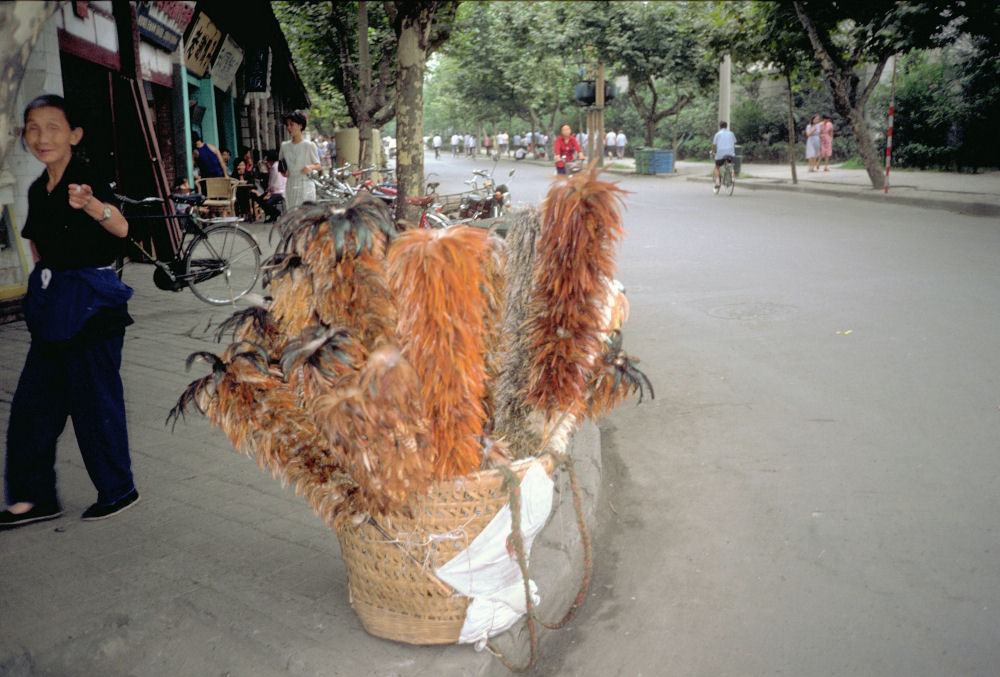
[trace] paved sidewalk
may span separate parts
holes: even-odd
[[[793,183],[790,164],[744,163],[737,181],[737,190],[780,190],[802,194],[814,194],[952,211],[975,216],[1000,217],[1000,171],[972,174],[949,172],[893,169],[890,173],[890,187],[888,193],[872,188],[867,172],[862,169],[846,169],[834,164],[828,172],[809,172],[807,163],[803,162],[796,165],[797,183]],[[636,174],[634,157],[604,159],[604,167],[609,173],[653,180],[682,178],[697,183],[712,183],[712,163],[708,161],[677,161],[673,173],[646,175]],[[528,158],[523,163],[553,168],[552,160]]]
[[[185,374],[185,356],[196,350],[220,351],[213,339],[215,325],[231,313],[203,304],[188,291],[173,293],[155,289],[150,265],[127,266],[124,280],[137,291],[129,306],[137,323],[126,332],[123,369],[134,470],[142,501],[129,511],[102,522],[82,522],[78,516],[95,498],[71,432],[60,439],[57,467],[64,517],[0,534],[0,674],[9,677],[236,675],[243,677],[282,675],[477,676],[510,674],[495,657],[467,646],[417,647],[376,639],[365,632],[349,605],[346,576],[334,532],[312,513],[306,502],[231,448],[225,436],[194,414],[171,431],[163,421],[185,385],[205,372],[201,363]],[[543,598],[542,615],[558,619],[575,595],[582,570],[578,535],[565,473],[560,473],[556,499],[559,508],[536,543],[531,566]],[[22,321],[0,326],[0,414],[6,427],[12,394],[30,341]],[[600,480],[600,442],[596,426],[583,427],[573,441],[591,523]],[[523,629],[500,637],[515,652],[526,647]],[[263,225],[250,226],[266,248],[267,231]]]
[[[806,163],[796,165],[797,183],[793,183],[790,165],[746,163],[742,167],[736,190],[749,189],[783,190],[803,194],[815,194],[953,211],[976,216],[1000,217],[1000,172],[996,171],[978,174],[911,170],[891,170],[889,192],[873,189],[866,171],[862,169],[844,169],[834,164],[829,171],[809,172]],[[684,178],[690,181],[711,183],[712,167],[710,162],[678,161],[675,173],[652,175],[658,178]],[[619,173],[633,173],[635,164],[631,157],[620,160],[614,160],[609,171]]]

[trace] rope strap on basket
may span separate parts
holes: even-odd
[[[515,665],[490,639],[485,646],[512,672],[524,672],[531,669],[538,657],[538,643],[535,620],[548,629],[561,629],[569,623],[582,605],[589,587],[593,570],[592,546],[589,532],[584,519],[582,498],[578,478],[572,458],[569,454],[552,453],[555,464],[553,472],[560,467],[565,467],[569,475],[574,507],[583,550],[584,574],[577,595],[562,619],[555,623],[547,623],[537,617],[530,590],[530,574],[521,526],[521,505],[520,482],[509,468],[501,468],[504,478],[503,486],[508,493],[512,519],[511,532],[507,542],[507,549],[515,555],[522,574],[526,604],[526,623],[529,631],[530,655],[528,663],[524,665]]]

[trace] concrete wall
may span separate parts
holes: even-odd
[[[20,231],[24,225],[27,213],[27,193],[29,185],[44,171],[44,165],[37,161],[18,141],[8,157],[0,174],[0,203],[10,205],[21,253],[10,251],[0,252],[0,287],[5,287],[24,275],[21,256],[27,261],[29,270],[34,265],[28,242],[20,237]],[[41,94],[63,94],[63,89],[57,32],[63,17],[58,13],[48,22],[31,54],[17,97],[17,126],[22,126],[21,112],[30,101]]]

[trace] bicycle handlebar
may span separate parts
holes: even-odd
[[[163,204],[165,200],[158,197],[147,197],[137,200],[121,194],[114,193],[114,197],[121,203],[136,206],[140,205]],[[171,194],[168,198],[174,201],[197,206],[201,205],[207,198],[201,194],[194,193],[190,194]]]

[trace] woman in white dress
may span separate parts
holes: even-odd
[[[316,201],[315,186],[309,176],[310,172],[322,169],[317,148],[312,142],[303,138],[303,134],[307,121],[304,115],[298,112],[294,112],[284,115],[283,120],[291,139],[282,143],[279,152],[279,166],[285,167],[282,173],[287,179],[285,194],[286,210],[291,211],[306,201]]]
[[[819,115],[814,115],[806,129],[807,142],[806,143],[806,157],[809,164],[809,172],[819,171],[820,159],[820,137],[821,127]]]

